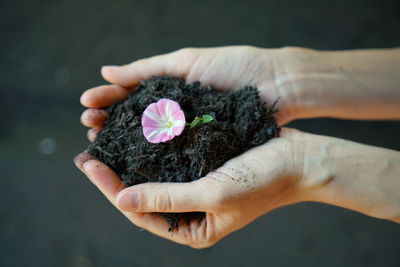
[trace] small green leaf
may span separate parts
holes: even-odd
[[[202,120],[201,118],[203,124],[204,123],[208,123],[214,120],[214,118],[212,116],[208,115],[202,115]]]
[[[197,117],[195,117],[195,119],[191,122],[190,127],[191,128],[195,127],[197,125],[202,122],[201,118]]]

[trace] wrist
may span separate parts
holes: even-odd
[[[282,128],[280,138],[278,138],[276,144],[280,144],[276,153],[278,161],[284,157],[283,165],[276,169],[281,171],[277,173],[279,177],[288,177],[290,181],[289,191],[293,193],[291,199],[290,203],[313,201],[323,202],[316,193],[316,188],[324,187],[324,185],[330,182],[333,175],[331,168],[327,165],[328,159],[323,147],[329,145],[323,140],[324,137],[303,132],[295,129],[287,128]],[[272,140],[269,145],[270,145],[276,140]],[[270,146],[269,151],[273,148]],[[273,165],[278,166],[275,162]],[[265,176],[270,178],[270,175]]]
[[[292,119],[298,119],[320,117],[329,116],[335,113],[332,109],[341,106],[332,104],[341,102],[336,99],[338,95],[336,88],[338,82],[341,78],[337,69],[330,62],[326,52],[322,52],[311,49],[295,47],[284,47],[276,51],[276,65],[281,66],[276,69],[275,80],[276,86],[282,97],[288,97],[291,106],[290,111]]]
[[[305,193],[304,196],[304,201],[312,201],[325,203],[349,209],[374,217],[396,221],[400,220],[400,182],[398,178],[400,171],[400,153],[396,151],[359,144],[357,143],[329,137],[307,134],[308,136],[304,144],[307,148],[304,150],[303,171],[299,184]]]
[[[319,51],[305,48],[285,47],[280,49],[275,49],[273,53],[274,79],[274,84],[291,119],[322,117],[330,117],[350,119],[398,119],[400,108],[399,102],[400,94],[398,89],[400,64],[400,56],[399,49],[375,50],[329,51]]]
[[[288,160],[285,161],[290,165],[285,167],[285,170],[289,171],[289,176],[295,177],[294,182],[296,189],[296,195],[300,201],[313,201],[324,202],[316,192],[316,188],[322,188],[331,181],[334,176],[327,153],[327,148],[330,144],[324,139],[329,137],[320,136],[303,132],[298,130],[286,128],[282,128],[280,139],[285,139],[285,145],[281,148],[286,151]]]

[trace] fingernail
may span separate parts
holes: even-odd
[[[93,159],[93,157],[85,151],[85,152],[79,154],[74,158],[74,162],[77,167],[82,170],[83,168],[84,163],[91,159]]]
[[[129,211],[136,210],[137,208],[139,203],[138,194],[137,192],[126,192],[125,194],[124,192],[118,200],[118,206],[123,210]]]

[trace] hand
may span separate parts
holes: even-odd
[[[84,153],[76,156],[75,163],[117,208],[136,225],[167,239],[196,248],[202,248],[210,246],[228,234],[243,227],[258,217],[276,208],[302,201],[313,201],[331,204],[354,210],[367,215],[400,223],[400,181],[398,177],[400,170],[400,152],[369,146],[334,138],[309,134],[291,129],[283,128],[280,137],[254,148],[227,162],[220,168],[200,179],[189,183],[147,183],[125,188],[118,176],[107,166]],[[152,212],[188,212],[191,211],[205,212],[206,216],[201,222],[193,221],[188,225],[182,224],[172,233],[168,232],[169,226],[163,218]]]
[[[75,159],[76,164],[116,207],[130,220],[138,226],[167,239],[196,248],[202,248],[210,246],[228,234],[246,225],[261,215],[278,207],[301,201],[304,197],[305,192],[299,185],[299,180],[302,176],[303,160],[303,144],[307,141],[308,135],[291,129],[282,129],[282,137],[274,139],[264,145],[254,148],[227,162],[220,168],[200,179],[189,183],[147,183],[125,188],[118,176],[104,164],[92,158],[87,154],[81,154]],[[199,211],[207,213],[203,221],[193,221],[189,224],[180,224],[178,229],[168,233],[169,226],[163,218],[152,212],[188,212]]]
[[[204,85],[211,85],[217,88],[232,90],[247,85],[258,86],[262,100],[270,104],[279,98],[277,105],[279,111],[276,116],[279,125],[283,125],[295,119],[302,118],[328,117],[358,119],[400,119],[400,93],[398,89],[400,64],[400,49],[321,52],[303,48],[290,47],[278,49],[264,49],[245,46],[233,47],[208,48],[206,49],[184,49],[164,55],[147,58],[122,66],[107,66],[102,68],[102,74],[105,79],[114,84],[99,86],[88,90],[81,96],[81,103],[88,108],[82,115],[81,120],[84,125],[94,128],[88,132],[89,139],[93,141],[100,127],[107,117],[107,113],[100,109],[110,106],[113,102],[126,98],[134,89],[140,80],[149,78],[154,75],[169,75],[184,78],[187,82],[200,81]]]
[[[189,82],[199,81],[204,85],[211,85],[217,88],[231,90],[238,89],[247,85],[253,85],[259,88],[261,99],[271,105],[279,98],[277,105],[278,110],[277,117],[278,124],[282,125],[294,119],[299,113],[296,106],[298,102],[294,94],[295,90],[281,90],[276,84],[277,77],[276,73],[285,73],[286,65],[297,64],[293,53],[284,49],[286,53],[278,49],[270,50],[244,46],[242,47],[226,47],[207,49],[184,49],[171,53],[140,60],[124,66],[104,66],[101,71],[103,78],[113,84],[100,86],[88,90],[81,96],[81,103],[88,108],[82,115],[81,120],[84,125],[94,128],[88,132],[89,139],[93,141],[99,128],[107,117],[107,113],[101,109],[110,106],[113,102],[126,98],[134,89],[140,80],[149,78],[153,76],[160,76],[167,75],[180,77]]]

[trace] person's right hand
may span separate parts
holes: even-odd
[[[209,173],[204,177],[195,181],[186,183],[145,183],[127,187],[122,182],[113,170],[87,153],[82,153],[75,158],[75,163],[110,201],[122,213],[134,224],[162,237],[169,239],[175,242],[197,248],[204,248],[212,245],[230,233],[243,227],[265,213],[279,207],[304,200],[307,195],[307,185],[323,183],[322,178],[315,182],[313,177],[302,178],[304,166],[317,172],[312,164],[313,154],[309,162],[304,157],[305,148],[312,150],[316,149],[310,142],[313,136],[291,129],[283,128],[281,138],[275,138],[267,143],[254,148],[226,162],[223,166]],[[200,221],[180,222],[177,229],[170,233],[168,223],[156,213],[162,213],[171,212],[176,213],[193,211],[204,212],[206,216]]]
[[[119,177],[107,166],[86,153],[79,154],[75,160],[76,164],[109,200],[117,208],[134,224],[167,239],[196,248],[204,248],[212,245],[230,233],[243,227],[262,215],[276,208],[303,201],[315,201],[340,206],[376,217],[400,222],[400,181],[398,177],[400,170],[400,152],[363,145],[335,138],[314,135],[283,127],[281,137],[272,139],[265,144],[255,147],[228,161],[224,165],[200,179],[186,183],[144,183],[128,187],[124,185]],[[168,223],[155,212],[191,212],[203,212],[207,215],[200,221],[193,220],[187,223],[179,223],[178,229],[168,233]]]
[[[277,80],[286,70],[287,65],[298,65],[294,53],[287,49],[285,53],[280,49],[264,49],[246,46],[228,47],[199,49],[189,48],[183,49],[167,54],[139,60],[123,66],[106,66],[101,69],[102,76],[112,85],[103,85],[88,90],[81,96],[81,104],[89,108],[82,115],[81,120],[83,124],[94,129],[89,132],[89,139],[93,140],[98,130],[107,117],[107,113],[102,109],[109,106],[114,102],[125,98],[130,94],[141,80],[150,78],[152,76],[175,76],[185,79],[187,83],[200,81],[203,86],[210,85],[218,89],[231,90],[239,89],[245,86],[251,85],[259,88],[262,101],[272,104],[279,99],[276,106],[279,111],[276,116],[279,125],[282,125],[294,119],[298,114],[298,104],[296,90],[285,90],[279,87]]]

